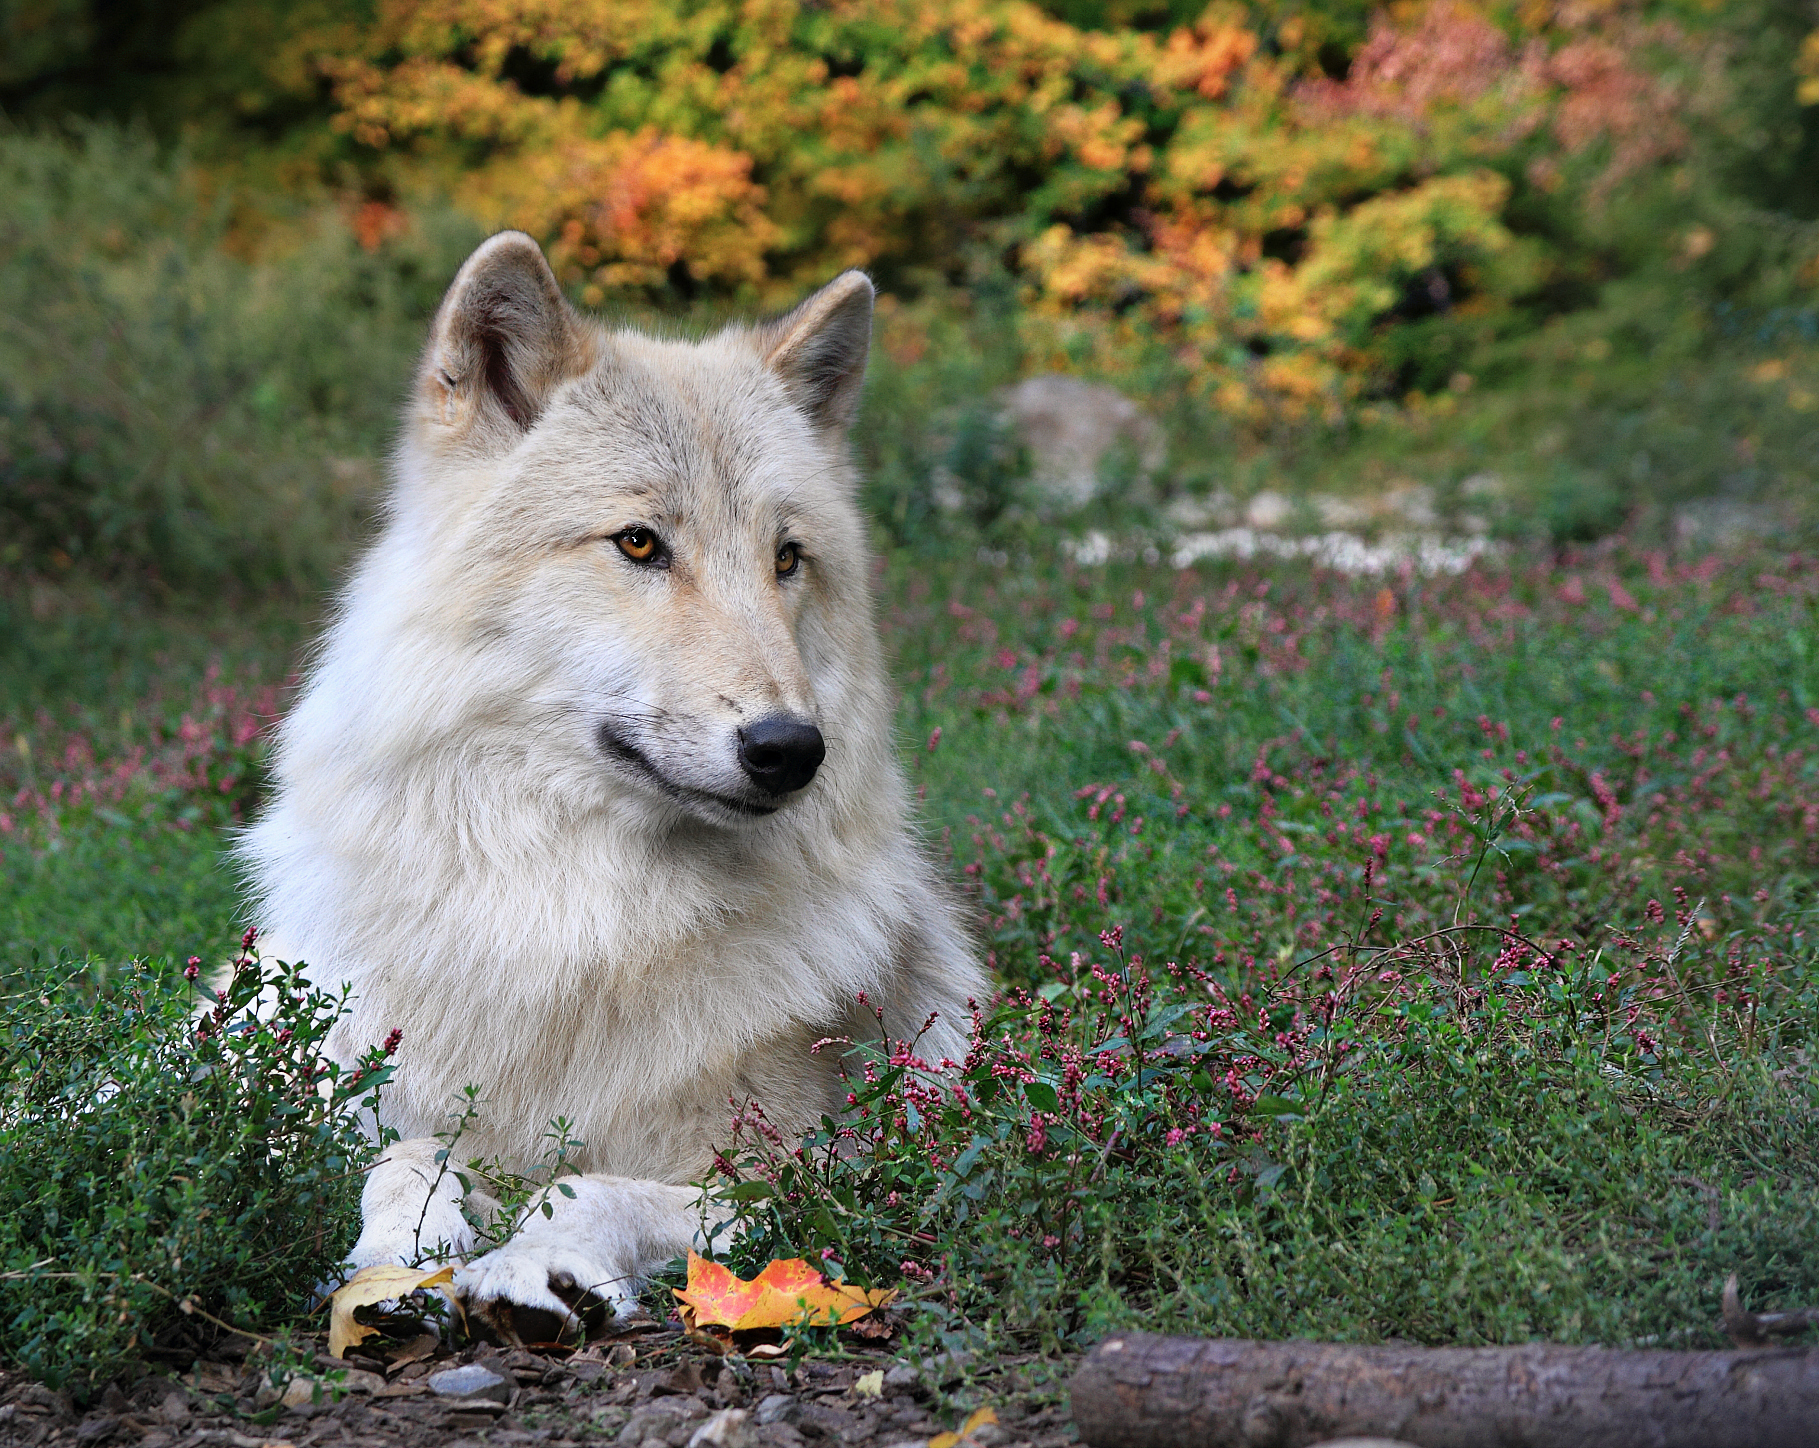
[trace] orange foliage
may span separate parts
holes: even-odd
[[[845,266],[951,265],[968,242],[989,237],[1022,275],[1032,347],[1077,355],[1082,326],[1096,329],[1095,348],[1164,343],[1231,407],[1330,412],[1371,373],[1375,330],[1411,295],[1434,293],[1488,315],[1536,284],[1539,261],[1503,224],[1515,182],[1555,186],[1562,166],[1604,144],[1593,197],[1681,147],[1674,92],[1636,59],[1679,38],[1619,1],[1555,10],[1540,4],[1515,39],[1469,0],[1429,0],[1375,26],[1342,82],[1304,75],[1291,49],[1270,50],[1241,10],[1219,0],[1195,22],[1166,33],[1078,30],[1023,0],[378,0],[374,22],[356,34],[343,25],[297,43],[334,90],[340,130],[357,156],[400,172],[438,172],[477,215],[545,237],[561,276],[595,302],[610,292],[701,284],[778,302]],[[1233,387],[1233,344],[1270,358]]]

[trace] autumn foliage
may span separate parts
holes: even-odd
[[[844,266],[870,267],[889,283],[965,276],[984,254],[1017,278],[1031,355],[1070,365],[1115,363],[1137,345],[1163,344],[1229,412],[1333,415],[1393,365],[1385,331],[1444,312],[1462,326],[1491,325],[1559,278],[1567,263],[1539,236],[1534,214],[1564,194],[1579,211],[1603,207],[1625,183],[1675,166],[1701,109],[1723,103],[1719,45],[1695,23],[1625,0],[1568,0],[1503,12],[1460,0],[1404,5],[1344,34],[1344,15],[1213,4],[1188,21],[1115,25],[1114,6],[1089,30],[1025,0],[575,0],[380,0],[367,24],[331,5],[292,25],[268,69],[330,96],[334,155],[384,195],[430,182],[491,224],[518,226],[547,241],[563,277],[587,303],[704,289],[780,303]]]

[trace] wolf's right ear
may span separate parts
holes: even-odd
[[[592,338],[563,296],[538,244],[523,232],[507,231],[491,237],[470,256],[453,281],[435,318],[418,388],[431,428],[483,452],[501,451],[513,445],[538,419],[557,385],[584,370],[591,362]]]

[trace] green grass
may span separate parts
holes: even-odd
[[[217,952],[238,915],[238,881],[224,859],[222,829],[240,818],[257,784],[258,762],[218,736],[224,717],[274,712],[310,616],[295,605],[234,610],[202,600],[184,609],[76,582],[0,591],[0,813],[20,794],[125,766],[125,788],[54,811],[54,826],[37,830],[27,849],[0,835],[0,956],[9,966],[65,953],[104,972],[140,956],[186,957]],[[238,760],[233,790],[199,789],[172,768],[185,752],[184,718],[207,725],[207,751]]]
[[[1010,993],[965,1075],[967,1107],[897,1067],[862,1089],[870,1151],[772,1172],[777,1196],[754,1201],[750,1252],[836,1250],[852,1272],[913,1289],[926,1331],[1061,1345],[1129,1321],[1202,1332],[1472,1343],[1548,1339],[1716,1344],[1717,1289],[1734,1269],[1757,1305],[1819,1299],[1819,1089],[1810,1064],[1819,1000],[1810,918],[1819,866],[1819,664],[1810,647],[1819,565],[1784,550],[1708,559],[1616,547],[1559,556],[1517,554],[1456,579],[1345,580],[1300,569],[998,566],[903,550],[888,556],[882,618],[903,688],[900,737],[932,841],[976,900],[982,944]],[[221,835],[257,798],[261,747],[251,725],[279,705],[301,622],[100,606],[105,594],[13,597],[6,674],[3,966],[18,980],[33,950],[93,958],[85,989],[113,1000],[143,975],[121,967],[134,954],[218,954],[238,918]]]

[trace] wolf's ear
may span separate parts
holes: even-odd
[[[756,328],[755,339],[766,365],[784,381],[791,395],[811,420],[824,429],[842,429],[849,423],[858,402],[870,345],[874,289],[868,277],[856,270],[844,273],[783,317]]]
[[[436,316],[420,379],[420,391],[433,424],[486,452],[508,448],[537,421],[556,385],[586,368],[591,354],[591,338],[562,295],[538,244],[525,233],[509,231],[491,237],[470,256],[453,281]]]

